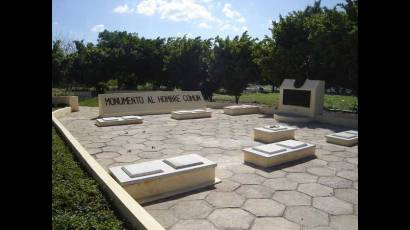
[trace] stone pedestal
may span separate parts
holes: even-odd
[[[244,155],[244,161],[263,167],[269,167],[300,159],[314,155],[315,151],[315,145],[293,140],[287,140],[280,142],[243,149]]]
[[[107,126],[124,125],[135,124],[139,124],[143,122],[143,119],[139,116],[124,116],[120,117],[109,117],[96,119],[96,125],[102,127]]]
[[[198,109],[194,110],[185,110],[173,111],[171,114],[171,118],[179,120],[186,119],[190,119],[205,118],[210,117],[212,116],[212,112],[209,110],[201,109]]]
[[[255,141],[259,141],[265,143],[270,143],[287,140],[290,139],[294,139],[295,132],[296,128],[293,128],[281,125],[273,125],[269,126],[265,126],[263,127],[254,128],[254,139]]]
[[[215,177],[215,169],[217,164],[196,154],[190,154],[162,160],[158,160],[123,166],[118,166],[109,168],[110,172],[113,176],[115,180],[119,182],[130,195],[140,203],[144,203],[172,196],[215,184],[221,181]]]
[[[353,146],[357,144],[358,142],[358,133],[357,131],[349,130],[351,131],[347,131],[331,134],[325,136],[327,142],[339,145],[348,146]]]
[[[249,105],[237,105],[233,106],[230,106],[224,107],[224,113],[228,115],[233,115],[231,116],[239,115],[252,114],[259,113],[259,106]]]

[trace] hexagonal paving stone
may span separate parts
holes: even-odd
[[[260,170],[256,170],[256,174],[257,174],[266,178],[277,178],[284,177],[286,176],[286,172],[280,170],[276,170],[271,172],[268,172]]]
[[[304,226],[311,227],[319,226],[328,225],[329,221],[329,219],[328,214],[322,211],[316,209],[310,206],[291,206],[286,209],[284,217],[296,223],[300,224]]]
[[[319,176],[332,176],[336,175],[336,170],[332,169],[333,168],[323,167],[310,167],[306,170],[310,173]]]
[[[357,230],[358,228],[358,217],[354,215],[340,215],[338,216],[332,216],[330,220],[330,226],[337,230]]]
[[[358,165],[358,158],[346,158],[346,162],[353,164]]]
[[[233,192],[225,192],[213,191],[207,196],[206,200],[211,204],[216,207],[239,207],[244,203],[245,199],[241,196]]]
[[[217,209],[212,212],[208,218],[214,225],[221,229],[248,229],[250,226],[254,218],[252,215],[241,209],[235,208],[227,208],[223,209]]]
[[[257,216],[282,216],[283,213],[285,209],[285,205],[281,204],[280,203],[270,199],[248,199],[241,208],[244,209],[252,213]]]
[[[139,155],[134,155],[129,154],[125,155],[122,155],[113,159],[117,162],[129,163],[134,162],[140,159]]]
[[[297,224],[289,221],[284,218],[280,217],[267,217],[265,218],[257,218],[254,223],[251,229],[254,230],[300,230],[300,226]]]
[[[171,228],[171,230],[218,230],[207,220],[198,219],[196,220],[182,220],[180,221]]]
[[[211,191],[207,190],[209,188],[204,188],[196,190],[187,193],[181,194],[181,200],[200,200],[205,199],[205,198],[210,192]]]
[[[146,139],[153,141],[159,141],[164,140],[167,138],[163,136],[151,136]]]
[[[357,168],[357,166],[346,162],[330,162],[328,165],[329,167],[334,168],[338,170],[352,170]]]
[[[350,188],[352,185],[352,181],[335,176],[331,177],[320,177],[318,181],[318,183],[325,185],[329,187],[336,188]]]
[[[239,183],[228,180],[223,180],[222,182],[215,185],[216,190],[219,191],[223,191],[228,192],[233,191],[239,187],[240,185]]]
[[[343,158],[341,157],[336,156],[332,155],[322,155],[318,156],[318,158],[326,161],[331,162],[343,161]]]
[[[168,228],[170,227],[178,221],[178,220],[174,215],[172,211],[168,210],[147,210],[149,214],[151,214],[164,228]]]
[[[298,165],[295,165],[283,168],[282,170],[286,172],[294,172],[292,173],[304,172],[306,171],[306,167],[300,164],[296,164]]]
[[[286,177],[293,180],[294,181],[298,183],[311,183],[316,182],[316,181],[318,177],[316,176],[311,175],[306,173],[289,173]]]
[[[159,159],[163,157],[163,154],[160,152],[142,152],[137,155],[141,158],[148,159]]]
[[[235,192],[247,198],[271,198],[273,193],[274,193],[274,190],[269,188],[265,186],[259,185],[243,185],[238,189]]]
[[[238,182],[242,184],[261,184],[264,180],[265,182],[266,178],[260,176],[252,173],[248,174],[237,174],[231,177],[231,179]]]
[[[217,167],[215,173],[216,173],[216,177],[221,178],[219,179],[223,179],[231,177],[233,174],[232,172],[226,169],[221,168]]]
[[[99,148],[86,148],[87,152],[91,155],[98,154],[96,153],[101,153],[103,150]]]
[[[358,187],[358,182],[357,181],[353,183],[353,189],[354,187],[357,191]]]
[[[105,146],[105,143],[92,143],[90,144],[85,144],[84,147],[87,148],[100,148]]]
[[[273,196],[273,199],[279,202],[288,206],[306,205],[310,205],[311,203],[311,197],[303,193],[302,193],[295,191],[276,191]]]
[[[353,204],[358,204],[358,191],[354,189],[335,189],[335,197]]]
[[[159,203],[148,204],[144,204],[144,208],[148,210],[148,209],[155,210],[161,210],[168,209],[175,205],[177,202],[177,200],[159,200],[161,201],[156,201]]]
[[[105,168],[109,168],[107,167],[115,162],[114,161],[113,159],[96,159],[99,164]]]
[[[250,173],[254,173],[255,171],[255,169],[247,165],[243,164],[232,164],[234,165],[229,165],[225,167],[228,170],[234,173],[235,174]]]
[[[304,230],[335,230],[334,228],[327,226],[320,226],[318,227],[308,227],[302,229]]]
[[[264,182],[263,185],[273,189],[276,190],[295,190],[297,187],[297,183],[291,179],[289,178],[276,178],[274,179],[269,179]]]
[[[337,173],[337,176],[347,179],[348,179],[353,181],[358,180],[358,172],[349,170],[345,170],[347,171],[341,171]]]
[[[123,147],[119,146],[105,146],[107,147],[103,147],[102,149],[105,153],[105,151],[110,152],[116,152],[123,151],[124,149]]]
[[[300,184],[298,187],[298,191],[302,192],[309,195],[313,197],[324,196],[329,196],[333,195],[333,189],[329,187],[320,184],[314,183],[310,183],[312,184]]]
[[[94,155],[96,156],[94,157],[101,159],[105,159],[103,158],[107,159],[107,158],[109,159],[114,158],[120,156],[120,154],[115,152],[102,152]]]
[[[313,199],[313,207],[314,207],[327,212],[333,215],[350,214],[354,212],[352,205],[346,202],[341,200],[334,197],[317,197]]]
[[[204,201],[198,200],[193,200],[189,201],[181,201],[177,202],[177,204],[171,208],[171,210],[176,217],[180,219],[190,219],[205,218],[211,213],[213,209]]]

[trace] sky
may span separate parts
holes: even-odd
[[[246,29],[252,37],[262,38],[266,35],[271,36],[269,29],[273,21],[278,20],[280,14],[284,16],[293,11],[302,10],[309,5],[313,5],[314,0],[197,0],[52,0],[52,33],[53,39],[80,40],[96,43],[99,32],[105,29],[109,31],[124,31],[136,33],[140,36],[147,38],[188,36],[193,38],[200,36],[205,39],[214,37],[218,35],[222,37],[241,35]],[[322,0],[321,5],[332,9],[336,4],[345,2],[343,0]]]

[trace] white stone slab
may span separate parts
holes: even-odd
[[[106,117],[101,119],[104,121],[117,121],[121,119],[118,117]]]
[[[286,151],[286,148],[284,148],[275,144],[267,144],[269,145],[265,145],[254,147],[252,149],[265,153],[269,154],[273,154]]]
[[[186,119],[191,119],[204,118],[211,117],[212,115],[210,110],[196,109],[198,110],[185,110],[173,111],[171,114],[171,118],[179,120]]]
[[[160,165],[156,164],[152,164],[151,162],[143,162],[145,163],[129,165],[125,166],[122,166],[122,170],[131,178],[135,178],[143,176],[151,175],[163,172],[165,171],[162,169],[161,169]]]
[[[206,103],[203,99],[202,95],[200,91],[147,91],[143,92],[128,93],[106,94],[98,94],[99,106],[99,117],[115,116],[138,115],[160,114],[169,113],[173,111],[179,110],[206,109]]]
[[[259,113],[259,106],[249,105],[237,105],[233,106],[228,106],[224,107],[224,113],[228,115],[239,115],[252,114]]]
[[[357,137],[357,134],[353,134],[345,132],[340,132],[342,133],[337,133],[333,134],[333,136],[342,138],[349,139],[356,137]]]
[[[283,141],[276,143],[277,145],[292,149],[296,149],[301,148],[307,146],[307,144],[303,142],[292,140],[285,140],[287,141]]]
[[[166,158],[163,162],[167,164],[176,169],[179,169],[204,164],[202,158],[195,154],[191,154],[189,155],[180,156],[176,157],[167,159]]]
[[[139,116],[122,116],[121,118],[125,119],[126,120],[140,120],[143,118]]]
[[[349,130],[350,131],[345,131],[345,133],[353,134],[358,135],[358,132],[357,131]]]

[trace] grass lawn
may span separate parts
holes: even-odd
[[[122,229],[126,228],[126,224],[116,215],[108,201],[103,195],[96,181],[86,173],[75,158],[72,152],[57,133],[55,128],[52,126],[52,223],[53,229]]]
[[[357,102],[357,97],[353,96],[329,95],[325,95],[324,102],[324,108],[331,109],[352,110]],[[279,93],[248,93],[242,95],[239,100],[239,103],[254,103],[263,104],[271,106],[276,106],[279,101]],[[98,103],[97,98],[93,98],[89,99],[85,99],[79,101],[80,106],[85,106],[98,107]],[[214,94],[213,99],[216,101],[227,101],[234,102],[234,96],[224,95],[218,94]]]

